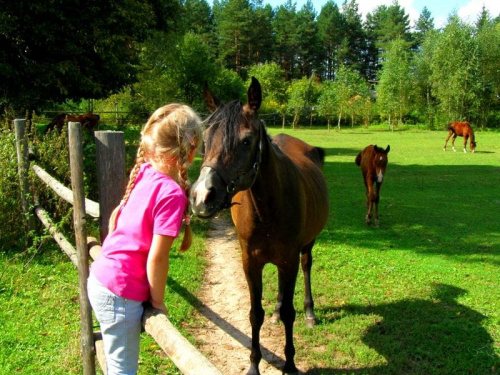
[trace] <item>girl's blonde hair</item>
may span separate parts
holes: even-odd
[[[198,149],[202,142],[202,132],[201,121],[197,114],[189,107],[185,105],[174,103],[159,108],[151,115],[141,132],[141,141],[137,153],[136,162],[131,171],[129,181],[122,200],[112,213],[109,222],[109,234],[114,231],[121,208],[126,204],[133,188],[141,165],[145,162],[154,162],[163,171],[171,171],[176,169],[178,173],[177,179],[179,184],[184,191],[188,200],[184,218],[185,230],[180,250],[185,251],[191,246],[192,236],[189,213],[190,208],[189,203],[190,186],[187,172],[189,165],[188,157],[193,149]]]

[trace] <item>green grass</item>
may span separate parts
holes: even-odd
[[[80,350],[80,326],[78,296],[78,278],[77,271],[58,247],[50,242],[33,258],[27,253],[0,252],[0,374],[82,374],[82,369]],[[168,285],[166,295],[166,304],[169,310],[169,319],[182,331],[183,325],[192,324],[191,313],[196,303],[190,291],[198,290],[202,281],[205,261],[203,257],[204,247],[204,235],[208,228],[208,221],[192,220],[193,229],[196,233],[191,249],[185,253],[180,253],[174,249],[171,253]],[[181,374],[151,337],[143,333],[140,357],[140,374]],[[180,243],[175,241],[174,248]],[[96,322],[95,330],[99,330]]]
[[[416,131],[377,131],[370,128],[338,131],[300,130],[287,132],[327,150],[325,169],[331,200],[330,220],[313,250],[313,291],[319,325],[312,331],[304,327],[302,303],[303,295],[302,278],[297,283],[295,305],[299,313],[296,324],[298,361],[303,360],[316,368],[310,374],[490,374],[498,370],[500,362],[500,225],[498,220],[500,205],[500,133],[482,132],[477,133],[478,149],[475,154],[442,150],[446,134],[442,132]],[[381,191],[380,214],[381,228],[366,227],[364,223],[365,209],[365,191],[360,171],[353,161],[357,153],[368,144],[391,145],[387,174]],[[267,291],[267,312],[271,314],[276,290]],[[275,273],[271,266],[265,275],[270,279],[275,279]],[[279,133],[282,129],[270,129],[271,134]]]
[[[313,286],[318,324],[313,330],[306,329],[303,320],[303,291],[301,274],[297,283],[295,305],[298,313],[295,328],[297,362],[306,362],[314,367],[308,374],[497,374],[500,365],[500,226],[498,219],[500,208],[500,134],[496,132],[477,132],[478,149],[475,154],[441,150],[447,133],[405,130],[392,132],[371,127],[367,129],[340,130],[300,129],[287,132],[328,151],[325,166],[331,200],[330,220],[314,247]],[[31,253],[0,252],[0,374],[58,374],[81,373],[77,273],[64,254],[53,245],[45,246],[31,260]],[[193,323],[191,313],[203,276],[204,238],[209,222],[194,219],[195,244],[186,254],[172,251],[169,281],[166,296],[172,322],[179,328]],[[354,163],[355,155],[368,144],[391,145],[387,175],[381,192],[380,213],[381,229],[367,228],[364,223],[365,209],[365,193],[360,171]],[[173,364],[166,359],[156,344],[145,333],[142,341],[140,374],[178,373]],[[264,301],[267,314],[271,314],[276,294],[275,270],[267,266]],[[276,135],[282,129],[274,128],[268,131]],[[193,169],[199,169],[199,159]]]

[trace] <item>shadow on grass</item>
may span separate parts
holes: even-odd
[[[379,366],[343,369],[319,368],[309,370],[306,374],[371,374],[375,375],[386,374],[494,374],[500,364],[500,359],[494,352],[493,339],[480,324],[486,317],[476,311],[457,303],[456,298],[467,291],[447,284],[433,284],[434,293],[431,300],[404,300],[393,303],[374,305],[347,305],[337,309],[316,310],[320,313],[334,310],[341,311],[349,316],[356,315],[376,315],[374,323],[364,331],[362,341],[386,359],[387,364]],[[326,323],[334,324],[333,320]]]

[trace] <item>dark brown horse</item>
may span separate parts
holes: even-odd
[[[464,143],[463,150],[466,154],[466,148],[468,139],[470,138],[470,149],[473,154],[475,152],[476,144],[474,133],[472,128],[469,122],[453,122],[448,125],[447,130],[449,130],[449,133],[447,137],[444,145],[443,150],[446,151],[447,142],[451,136],[453,136],[452,141],[452,148],[456,153],[456,150],[454,146],[454,142],[458,135],[464,138]]]
[[[78,122],[81,124],[82,128],[91,131],[95,129],[100,119],[99,115],[92,114],[74,115],[69,115],[64,113],[59,115],[55,118],[46,127],[44,133],[47,133],[56,129],[60,131],[67,122]]]
[[[378,211],[379,197],[380,191],[386,171],[388,160],[388,152],[391,150],[389,144],[385,150],[375,145],[370,145],[365,148],[356,156],[355,161],[356,164],[361,167],[361,171],[366,189],[367,204],[367,211],[365,221],[367,226],[371,225],[372,212],[374,207],[375,224],[376,228],[380,226]]]
[[[251,298],[250,319],[252,330],[252,347],[250,357],[251,364],[248,374],[259,374],[259,363],[262,357],[260,346],[260,330],[264,320],[264,311],[262,307],[262,273],[264,265],[270,262],[278,267],[279,287],[278,300],[274,316],[283,321],[286,334],[285,354],[286,358],[283,372],[289,374],[298,372],[294,361],[293,326],[296,314],[293,303],[295,285],[300,263],[304,274],[305,288],[304,304],[307,324],[312,327],[315,323],[314,306],[311,293],[310,276],[312,261],[311,251],[317,236],[326,224],[329,212],[329,197],[325,179],[321,170],[324,154],[317,149],[296,138],[283,134],[271,139],[257,113],[262,101],[261,86],[254,77],[248,90],[248,102],[245,106],[237,100],[223,105],[206,89],[204,93],[207,104],[213,113],[207,120],[207,129],[205,133],[205,155],[200,174],[192,189],[191,200],[194,213],[200,217],[210,218],[223,209],[229,207],[242,249],[242,260]]]

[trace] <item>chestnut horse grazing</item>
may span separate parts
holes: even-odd
[[[453,122],[448,125],[447,130],[449,130],[449,133],[447,137],[443,149],[445,152],[446,150],[447,143],[449,139],[453,134],[452,143],[452,148],[456,153],[456,150],[454,146],[454,142],[458,135],[464,137],[464,143],[463,150],[466,154],[466,151],[467,142],[470,136],[470,149],[473,154],[475,151],[476,145],[474,133],[471,126],[469,122]]]
[[[64,113],[59,115],[50,123],[46,127],[44,133],[46,133],[55,129],[61,130],[66,123],[67,122],[77,122],[81,123],[82,128],[90,131],[95,129],[100,119],[99,115],[92,114],[74,115],[69,115]]]
[[[367,209],[365,220],[367,226],[371,225],[372,212],[374,207],[375,224],[376,228],[380,226],[378,213],[378,209],[380,189],[382,185],[385,174],[388,161],[388,154],[390,150],[389,144],[386,149],[381,148],[376,145],[369,145],[356,156],[355,163],[361,167],[361,171],[366,189],[367,203],[366,201]]]
[[[293,326],[296,314],[293,303],[297,275],[300,263],[304,275],[305,289],[304,305],[307,325],[311,327],[315,325],[314,305],[311,293],[310,275],[312,262],[312,248],[318,235],[325,226],[329,213],[329,197],[326,182],[321,169],[324,155],[323,150],[315,148],[296,138],[282,134],[271,140],[257,113],[262,101],[261,85],[253,76],[245,105],[236,100],[223,105],[208,89],[204,90],[205,99],[212,114],[207,120],[207,129],[204,134],[205,144],[205,154],[199,177],[192,187],[190,200],[195,214],[203,218],[210,218],[223,209],[230,208],[242,250],[242,262],[250,293],[250,320],[252,328],[252,344],[248,374],[259,375],[259,363],[262,357],[260,346],[260,330],[264,320],[264,312],[261,299],[263,290],[262,274],[265,264],[272,263],[278,267],[279,287],[277,303],[273,316],[283,321],[285,329],[285,362],[282,373],[293,374],[298,372],[294,360]]]

